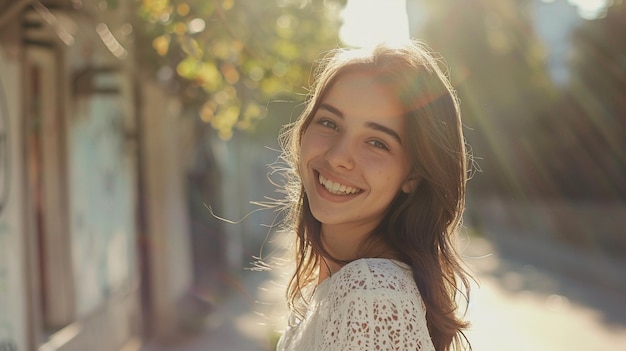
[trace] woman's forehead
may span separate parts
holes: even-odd
[[[340,76],[327,90],[320,100],[318,105],[325,104],[330,104],[341,110],[346,110],[355,114],[367,116],[373,115],[392,116],[403,116],[405,113],[405,109],[394,89],[392,89],[386,84],[379,82],[375,74],[366,71],[353,72]]]

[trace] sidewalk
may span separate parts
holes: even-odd
[[[530,238],[526,235],[509,231],[487,232],[486,239],[493,243],[500,255],[509,259],[526,262],[531,262],[535,265],[578,280],[618,292],[626,297],[626,260],[620,260],[598,252],[588,251],[561,243],[557,243],[535,237]]]
[[[570,256],[573,252],[558,246],[546,246],[539,242],[524,243],[508,237],[502,232],[498,243],[479,237],[470,237],[470,244],[464,252],[467,262],[476,276],[479,285],[473,285],[467,318],[472,323],[467,335],[475,351],[523,351],[528,350],[551,351],[582,351],[591,350],[622,351],[626,341],[626,294],[618,289],[612,288],[613,284],[595,284],[596,280],[606,281],[604,270],[617,264],[612,261],[600,260],[608,265],[596,272],[600,278],[589,279],[595,269],[602,268],[602,264],[592,264],[588,256]],[[590,269],[580,271],[588,262]]]
[[[472,211],[469,217],[480,230],[485,239],[489,240],[499,254],[507,259],[526,263],[591,284],[615,291],[626,296],[626,258],[623,246],[626,221],[626,206],[620,203],[586,202],[576,202],[564,200],[554,201],[517,202],[497,197],[475,197],[470,200],[468,206]],[[563,242],[566,236],[570,242],[580,242],[579,247]]]
[[[140,351],[272,351],[285,324],[287,313],[285,299],[285,279],[278,270],[261,272],[242,269],[240,276],[231,276],[226,284],[229,286],[227,294],[221,297],[214,311],[207,317],[204,329],[175,344],[167,345],[160,345],[153,342],[145,345]]]
[[[489,241],[500,256],[507,259],[531,264],[543,270],[547,270],[593,285],[616,292],[626,297],[626,259],[621,260],[601,251],[579,248],[565,243],[557,242],[527,232],[504,228],[491,227],[484,230],[485,239]]]

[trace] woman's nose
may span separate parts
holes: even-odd
[[[352,169],[355,164],[354,152],[354,148],[350,140],[344,137],[341,137],[336,139],[334,143],[332,143],[326,153],[326,157],[330,165],[335,168]]]

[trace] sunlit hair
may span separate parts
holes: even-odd
[[[400,100],[406,111],[407,140],[405,147],[412,166],[412,171],[420,180],[416,188],[407,194],[400,191],[390,205],[383,220],[361,245],[358,258],[365,257],[381,244],[390,249],[391,256],[411,266],[414,279],[425,303],[428,328],[436,350],[451,350],[454,346],[461,348],[465,340],[463,331],[468,324],[457,316],[457,294],[461,292],[468,302],[469,296],[468,274],[463,268],[454,248],[455,235],[461,223],[464,204],[468,163],[457,97],[438,58],[427,45],[418,41],[412,41],[400,46],[380,45],[368,50],[355,50],[337,49],[323,58],[315,71],[315,80],[300,117],[285,129],[281,137],[284,158],[289,164],[291,172],[287,192],[290,205],[286,223],[289,229],[296,233],[296,268],[287,291],[290,309],[297,313],[303,313],[299,308],[310,296],[303,291],[318,278],[317,268],[322,256],[333,259],[323,248],[320,235],[321,224],[313,217],[298,171],[301,140],[322,100],[333,85],[347,73],[363,71],[373,75],[378,83],[390,89]],[[335,260],[343,265],[348,262]]]

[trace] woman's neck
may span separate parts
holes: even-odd
[[[395,256],[388,246],[380,240],[375,240],[369,245],[363,247],[363,242],[367,239],[374,228],[356,228],[354,227],[346,228],[342,226],[333,226],[322,224],[321,233],[321,241],[324,248],[332,257],[321,257],[319,265],[319,283],[331,276],[341,268],[342,264],[334,261],[332,258],[341,261],[351,261],[358,258],[369,257],[380,257],[395,258]],[[360,250],[366,250],[362,253]]]
[[[343,225],[330,225],[322,224],[320,236],[323,247],[334,259],[345,261],[356,259],[360,245],[364,241],[371,231],[369,228],[360,228],[352,226],[350,227]]]

